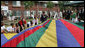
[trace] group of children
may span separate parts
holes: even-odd
[[[2,21],[1,26],[1,33],[18,33],[27,28],[28,27],[33,26],[38,24],[38,20],[37,17],[34,17],[34,19],[28,22],[23,18],[22,18],[18,21],[19,22],[15,24],[13,23],[9,24],[12,25],[6,28],[4,23]]]
[[[5,24],[2,22],[1,25],[1,33],[14,33],[12,32],[17,33],[21,32],[20,31],[19,28],[18,23],[14,24],[14,23],[9,24],[12,25],[6,28]]]
[[[15,24],[13,23],[11,23],[11,26],[6,28],[3,22],[0,24],[2,24],[1,27],[1,33],[10,32],[18,33],[27,28],[28,27],[36,25],[38,25],[38,17],[34,15],[33,16],[33,12],[31,12],[31,16],[30,17],[34,19],[28,22],[26,21],[27,20],[22,17],[19,21],[19,22]],[[78,22],[78,19],[77,10],[72,11],[74,12],[70,11],[66,12],[68,13],[68,17],[69,16],[71,17],[67,18],[72,20],[72,22]],[[55,11],[54,18],[54,19],[58,18],[56,19],[61,19],[63,16],[63,19],[66,15],[65,13],[60,11],[59,9],[56,13]],[[45,15],[45,13],[44,11],[41,15],[40,20],[42,23],[47,20],[47,17],[49,16]],[[64,14],[65,14],[65,15],[64,16]],[[29,20],[29,19],[28,18],[28,20]]]
[[[20,27],[20,31],[21,31],[27,28],[28,27],[33,26],[38,24],[38,20],[37,17],[34,17],[34,19],[28,22],[23,18],[22,18],[18,23]],[[29,19],[28,18],[28,20],[29,20]]]

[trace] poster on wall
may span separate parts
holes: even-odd
[[[8,6],[1,6],[1,10],[8,10]]]
[[[5,11],[4,12],[4,16],[7,16],[8,10],[8,6],[1,6],[1,10]]]

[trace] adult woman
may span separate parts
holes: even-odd
[[[59,15],[57,14],[59,13],[55,12],[54,17],[55,20],[57,18],[55,17]]]
[[[62,17],[62,13],[59,9],[58,12],[58,14],[57,19],[63,18]]]
[[[72,17],[72,22],[75,22],[75,19],[77,19],[77,10],[74,10],[74,12],[72,12],[71,19]]]

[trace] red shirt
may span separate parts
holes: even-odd
[[[26,24],[26,20],[24,20],[24,24]]]
[[[22,20],[21,21],[20,19],[19,24],[22,25]]]

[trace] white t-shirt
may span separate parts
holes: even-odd
[[[35,19],[31,22],[33,22],[33,25],[35,25]]]
[[[34,18],[33,23],[34,26],[37,21],[37,25],[38,23],[38,18],[36,21]]]
[[[54,19],[55,19],[57,15],[58,17],[58,14],[59,13],[55,12]]]
[[[11,20],[11,17],[9,15],[8,19]]]
[[[78,23],[79,22],[77,16],[74,20],[75,23]]]
[[[52,12],[50,12],[50,16],[52,16]]]
[[[60,12],[60,17],[62,17],[62,12]]]
[[[1,29],[2,30],[6,29],[5,26],[2,26]]]
[[[32,14],[31,13],[31,18],[32,16],[34,20],[34,15]]]
[[[37,22],[38,25],[38,19],[34,21]]]
[[[12,20],[16,19],[15,18],[15,16],[12,16]]]
[[[12,26],[10,26],[6,28],[8,31],[9,32],[14,31],[14,27],[13,29]]]
[[[58,14],[58,18],[59,20],[61,16],[62,18],[62,12],[59,12]]]
[[[30,25],[28,26],[31,26],[30,22],[28,22],[26,23]]]

